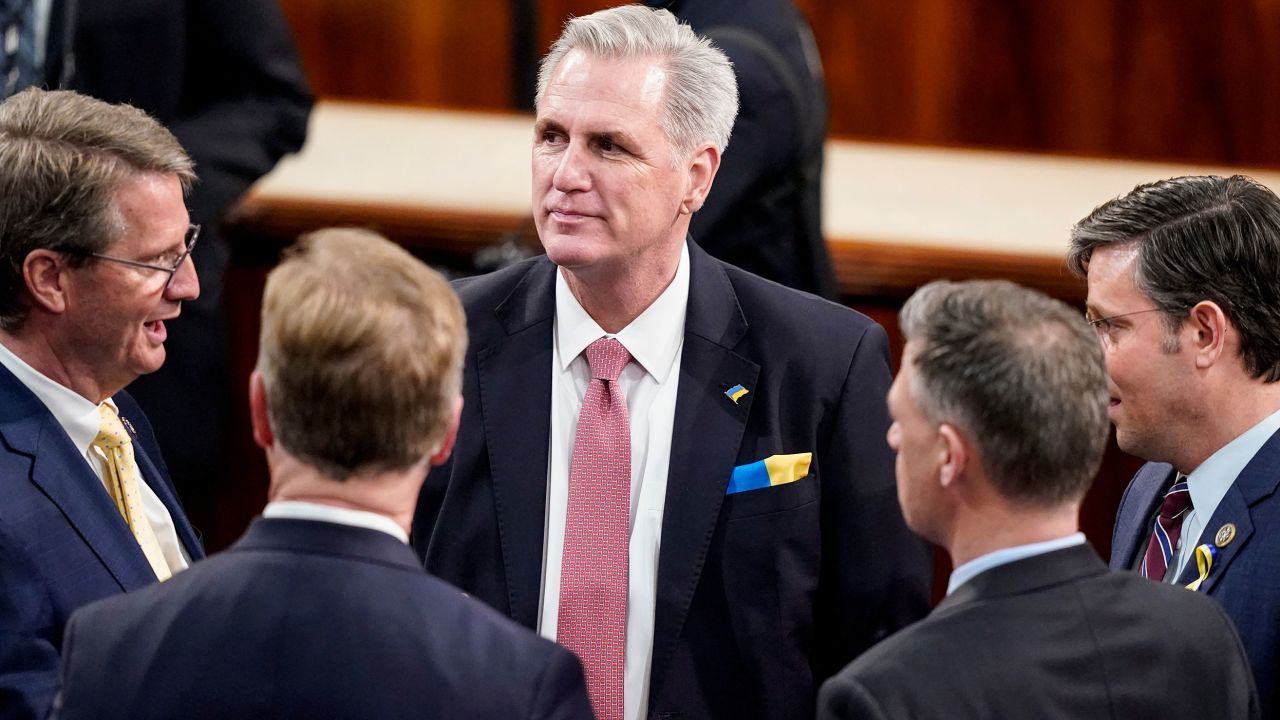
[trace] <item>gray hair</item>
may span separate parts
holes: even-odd
[[[25,321],[28,309],[22,268],[28,255],[36,249],[61,249],[100,252],[117,239],[122,223],[114,197],[121,184],[138,173],[153,172],[176,175],[186,192],[195,180],[193,163],[171,132],[144,112],[128,105],[114,105],[69,91],[48,91],[30,88],[0,103],[0,234],[0,328],[13,331]],[[69,256],[68,263],[84,262],[83,257]]]
[[[665,10],[655,10],[639,5],[625,5],[570,19],[539,68],[536,99],[539,105],[552,75],[564,56],[572,50],[579,49],[592,56],[611,59],[654,58],[661,62],[668,75],[662,125],[667,138],[678,155],[687,156],[701,143],[713,142],[721,153],[727,147],[738,109],[737,85],[731,63],[725,54]]]
[[[1041,293],[1004,281],[974,281],[959,283],[936,281],[917,290],[900,311],[900,325],[907,341],[913,343],[914,395],[923,413],[933,422],[949,422],[963,429],[977,447],[982,465],[995,488],[1007,499],[1029,505],[1049,508],[1084,496],[1100,464],[1108,432],[1106,371],[1100,343],[1079,313]]]
[[[1067,261],[1073,272],[1084,278],[1092,252],[1098,247],[1136,244],[1137,250],[1135,282],[1162,312],[1169,332],[1176,331],[1196,304],[1205,299],[1217,304],[1240,333],[1240,356],[1250,375],[1271,382],[1280,380],[1280,202],[1273,191],[1249,178],[1239,175],[1226,178],[1211,176],[1187,176],[1140,185],[1127,194],[1099,206],[1073,227]]]

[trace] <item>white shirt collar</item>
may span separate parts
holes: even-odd
[[[1280,411],[1276,411],[1214,453],[1187,476],[1188,488],[1196,514],[1207,521],[1238,476],[1262,447],[1280,428]]]
[[[673,369],[674,362],[684,331],[689,289],[689,257],[687,244],[682,244],[680,260],[674,278],[653,303],[615,336],[638,364],[661,385]],[[560,270],[556,272],[555,339],[563,372],[593,341],[608,335],[584,310],[569,288]]]
[[[5,346],[0,343],[0,362],[28,389],[39,399],[70,438],[75,447],[86,453],[99,432],[101,421],[98,406],[73,390],[47,377],[21,359]],[[104,402],[115,408],[114,401],[109,398]]]
[[[303,501],[280,501],[268,503],[261,514],[265,518],[290,519],[319,521],[379,531],[391,535],[405,544],[409,543],[408,535],[402,527],[389,517],[372,512]]]
[[[1086,540],[1084,533],[1078,532],[1070,535],[1051,540],[999,549],[974,559],[956,568],[951,574],[947,590],[947,595],[951,594],[958,588],[980,574],[997,567],[1034,556],[1084,544]]]

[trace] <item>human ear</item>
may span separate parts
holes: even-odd
[[[711,187],[720,163],[720,153],[713,145],[707,144],[695,151],[688,164],[689,184],[684,197],[681,202],[680,209],[681,214],[691,214],[701,208]]]

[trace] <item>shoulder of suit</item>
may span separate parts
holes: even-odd
[[[862,313],[849,307],[769,280],[721,261],[715,260],[725,271],[749,323],[778,321],[794,327],[810,329],[822,337],[831,337],[833,333],[861,333],[871,327],[879,327],[878,323]]]
[[[513,290],[530,272],[540,271],[545,272],[555,268],[545,255],[538,255],[488,273],[456,279],[450,284],[466,306],[477,300],[491,298],[500,300]]]

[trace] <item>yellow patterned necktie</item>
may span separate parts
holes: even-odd
[[[107,460],[106,486],[119,511],[128,525],[159,580],[167,580],[172,573],[142,506],[141,485],[141,476],[134,454],[131,440],[113,406],[105,402],[98,406],[101,420],[99,433],[92,444],[102,450]]]

